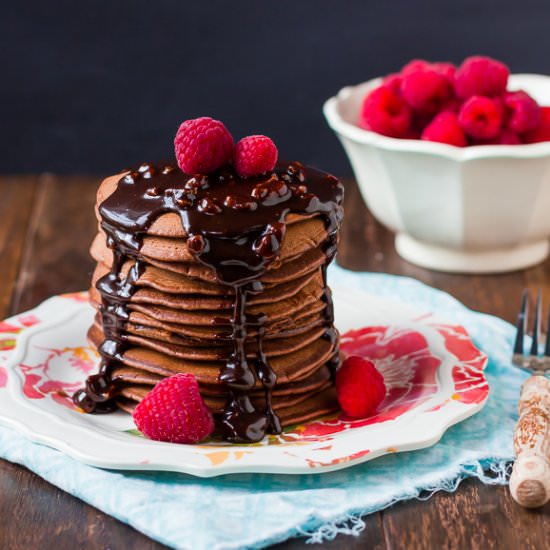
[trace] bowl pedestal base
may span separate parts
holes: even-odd
[[[550,255],[550,240],[542,240],[528,243],[513,247],[497,249],[475,250],[451,249],[420,241],[404,233],[400,233],[396,235],[395,244],[398,254],[407,261],[422,267],[438,271],[461,273],[494,273],[518,270],[533,266],[543,261]]]

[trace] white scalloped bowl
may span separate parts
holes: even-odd
[[[534,265],[544,260],[550,252],[550,142],[511,146],[476,146],[461,148],[427,141],[395,139],[362,129],[356,125],[364,95],[379,84],[382,80],[378,78],[358,85],[344,88],[335,96],[326,101],[323,110],[328,123],[338,136],[348,156],[364,199],[375,217],[396,233],[396,249],[403,258],[417,265],[442,271],[484,273],[510,271]],[[519,74],[510,76],[509,89],[525,89],[542,104],[550,105],[550,76]]]

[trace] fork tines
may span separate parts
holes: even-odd
[[[535,308],[533,326],[531,333],[528,330],[529,292],[526,288],[522,295],[521,308],[517,320],[517,329],[513,352],[514,354],[514,363],[522,367],[541,368],[550,368],[550,308],[548,314],[548,319],[544,346],[543,357],[539,356],[539,345],[542,338],[542,292],[538,290]],[[532,340],[529,356],[526,356],[524,352],[524,338],[526,334],[531,334]]]

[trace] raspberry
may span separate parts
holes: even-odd
[[[482,140],[495,138],[499,134],[503,120],[503,115],[501,106],[498,101],[482,96],[472,96],[461,107],[458,117],[459,122],[466,134],[473,138]]]
[[[238,174],[243,177],[247,177],[261,174],[272,170],[275,166],[278,156],[278,151],[275,145],[271,139],[262,135],[253,135],[241,139],[237,144],[235,150],[234,165]]]
[[[505,145],[518,145],[522,143],[519,137],[516,133],[509,129],[504,129],[498,137],[497,135],[498,144]]]
[[[416,112],[414,112],[412,120],[412,126],[416,132],[420,136],[425,128],[433,119],[433,115]]]
[[[138,405],[134,411],[133,416],[137,428],[145,435],[153,440],[177,443],[197,443],[212,433],[214,425],[212,416],[201,397],[197,381],[194,375],[178,373],[159,382],[153,389]]]
[[[458,121],[457,115],[451,111],[443,111],[435,116],[428,126],[422,131],[421,140],[443,143],[459,147],[463,147],[467,145],[467,141],[463,130]]]
[[[402,139],[416,139],[416,140],[420,139],[420,131],[413,127],[409,129],[409,130],[406,134],[402,136]]]
[[[449,101],[444,104],[441,109],[442,113],[444,111],[454,112],[452,113],[458,114],[459,111],[462,104],[461,103],[456,97],[452,97]]]
[[[449,81],[453,81],[456,70],[455,65],[449,62],[439,62],[431,63],[422,59],[414,59],[401,68],[400,76],[406,76],[414,72],[432,70],[446,77]]]
[[[450,81],[448,82],[453,82],[455,77],[456,69],[455,65],[449,62],[438,62],[431,65],[432,70],[445,77]]]
[[[507,128],[503,128],[499,134],[495,137],[490,139],[471,139],[471,145],[517,145],[522,143],[521,139],[516,133],[511,130]]]
[[[523,135],[523,139],[525,143],[535,143],[547,141],[550,141],[550,107],[541,107],[541,119],[539,125],[535,128],[527,132]]]
[[[366,129],[391,137],[405,137],[409,132],[411,124],[411,109],[401,97],[401,96],[391,89],[385,86],[381,86],[371,91],[365,98],[363,102],[360,118],[360,126]]]
[[[403,78],[401,74],[397,73],[391,73],[383,78],[382,85],[391,89],[395,92],[400,92],[401,87]]]
[[[404,76],[401,90],[403,97],[410,106],[416,111],[428,114],[434,114],[439,111],[444,104],[448,102],[452,95],[452,88],[447,78],[440,74],[432,70],[419,70]]]
[[[502,125],[504,126],[506,122],[507,118],[507,112],[502,95],[501,97],[494,97],[490,99],[495,103],[495,104],[500,113],[500,114],[502,121]]]
[[[517,145],[522,143],[521,140],[517,134],[508,128],[504,128],[496,137],[488,140],[473,140],[472,145]]]
[[[400,72],[402,76],[407,76],[407,75],[418,71],[422,71],[431,69],[431,65],[428,61],[421,59],[413,59],[405,65],[402,68]]]
[[[507,124],[510,129],[518,133],[522,133],[534,129],[539,125],[541,118],[541,111],[537,102],[524,91],[506,93],[504,97],[504,104],[508,111],[509,118]]]
[[[216,170],[230,161],[234,147],[233,138],[226,128],[221,122],[208,117],[202,117],[185,121],[180,125],[174,140],[175,154],[179,167],[187,174],[201,173],[206,174]]]
[[[336,383],[337,397],[341,408],[346,415],[352,418],[360,418],[369,416],[375,411],[386,395],[386,389],[383,377],[371,361],[358,356],[348,356],[336,374]]]
[[[491,58],[482,56],[474,56],[466,58],[456,72],[455,77],[455,92],[458,97],[465,100],[474,95],[491,96],[498,96],[505,92],[509,74],[509,70],[507,66],[500,62]]]

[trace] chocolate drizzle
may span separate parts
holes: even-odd
[[[260,278],[278,256],[286,229],[286,218],[291,213],[306,216],[320,215],[324,218],[328,237],[324,249],[327,259],[323,268],[326,336],[336,346],[337,334],[333,326],[333,311],[331,294],[326,284],[326,267],[336,252],[337,234],[342,218],[343,187],[334,176],[295,163],[285,164],[280,163],[271,174],[241,179],[229,167],[207,176],[188,176],[174,166],[157,166],[145,164],[121,177],[115,190],[99,207],[101,226],[107,237],[107,244],[113,251],[112,269],[96,283],[102,298],[101,313],[105,339],[99,349],[101,364],[99,373],[88,378],[84,389],[76,392],[74,402],[87,412],[108,412],[115,409],[116,382],[111,377],[112,369],[121,363],[123,353],[127,347],[125,327],[129,317],[129,303],[143,269],[140,253],[143,238],[156,219],[163,214],[171,212],[179,214],[187,240],[187,247],[196,259],[213,270],[218,281],[232,290],[234,297],[232,328],[233,350],[219,373],[219,382],[228,388],[229,399],[216,421],[217,430],[227,441],[242,442],[260,441],[266,433],[281,433],[281,424],[271,405],[271,393],[277,381],[263,350],[265,315],[246,313],[247,298],[264,290]],[[265,410],[256,409],[248,396],[258,379],[265,391]],[[257,353],[254,361],[246,358],[246,345],[250,328],[256,328]],[[128,259],[134,263],[125,277],[121,275],[122,266]],[[334,370],[338,365],[337,349],[329,364]]]

